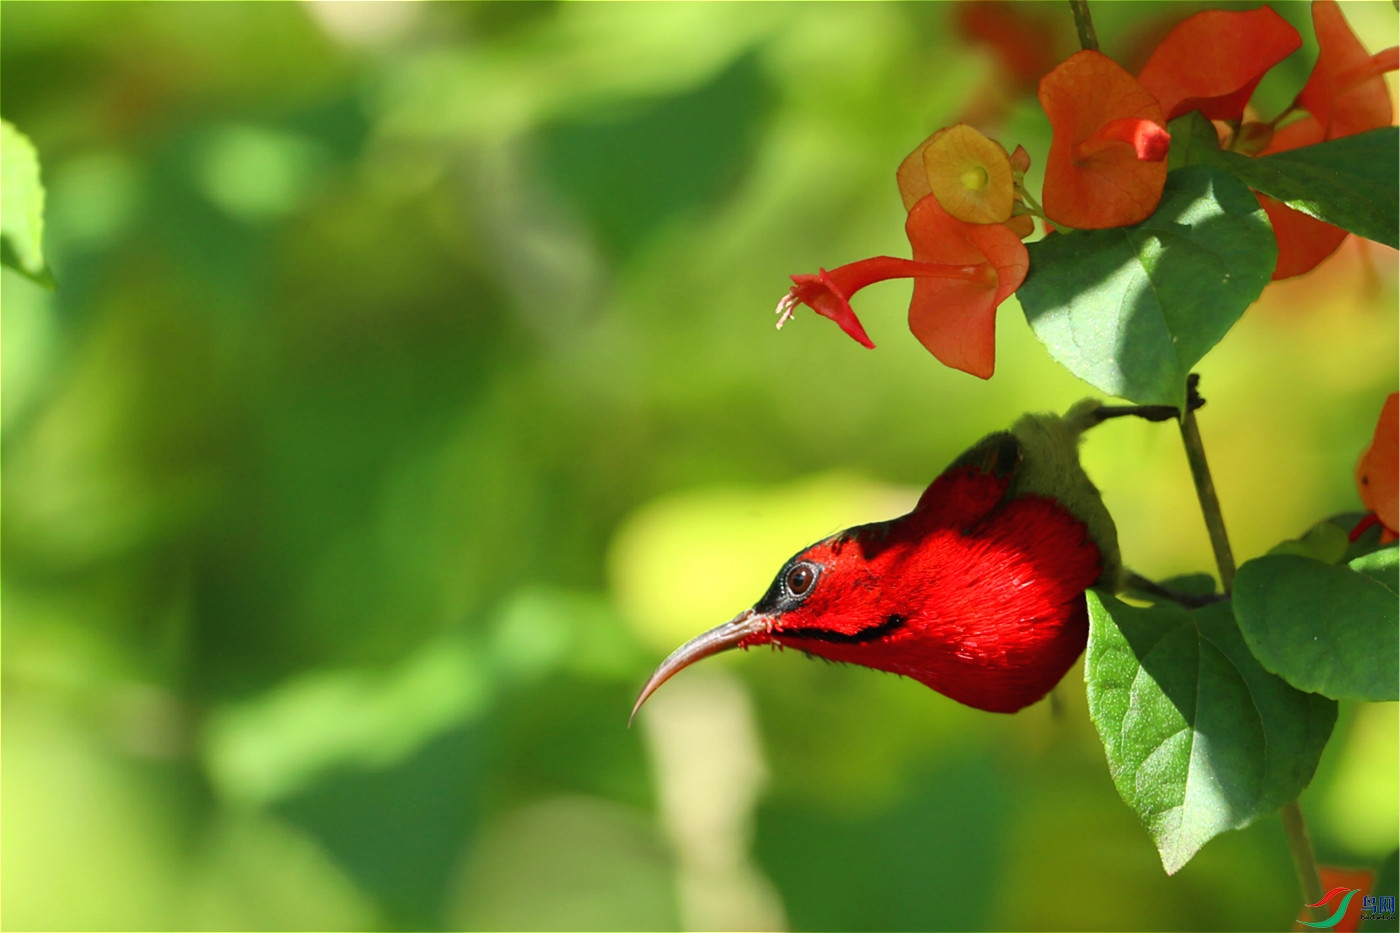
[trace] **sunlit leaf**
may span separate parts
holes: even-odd
[[[1233,175],[1252,188],[1306,215],[1392,247],[1400,246],[1400,186],[1396,186],[1400,162],[1397,146],[1400,136],[1392,126],[1255,158],[1217,148],[1215,129],[1197,113],[1173,124],[1178,136],[1184,123],[1189,132],[1189,149],[1183,154],[1187,163],[1207,164]]]
[[[1261,663],[1296,687],[1335,698],[1378,701],[1399,699],[1396,672],[1400,662],[1400,611],[1397,607],[1397,549],[1391,546],[1337,566],[1293,554],[1270,554],[1241,565],[1236,579],[1234,600],[1243,636]]]
[[[1336,718],[1336,702],[1298,691],[1267,671],[1254,659],[1236,627],[1229,604],[1219,603],[1195,610],[1164,606],[1137,608],[1092,591],[1088,594],[1091,622],[1085,669],[1090,713],[1105,747],[1111,774],[1121,797],[1141,818],[1154,839],[1165,870],[1171,875],[1187,863],[1207,841],[1226,830],[1242,828],[1293,799],[1308,785]]]
[[[1054,358],[1077,376],[1104,392],[1143,404],[1182,405],[1188,372],[1226,333],[1268,282],[1277,256],[1275,240],[1261,207],[1246,187],[1229,175],[1206,166],[1189,166],[1170,173],[1158,210],[1139,225],[1053,235],[1029,246],[1031,268],[1018,294],[1029,323]]]
[[[10,267],[41,284],[51,288],[53,283],[42,252],[45,192],[40,176],[38,155],[31,141],[8,121],[0,120],[0,264]]]

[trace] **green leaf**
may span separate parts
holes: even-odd
[[[1171,134],[1168,155],[1169,171],[1193,164],[1210,164],[1212,154],[1219,151],[1219,137],[1214,125],[1196,110],[1169,122],[1168,129]]]
[[[1341,526],[1325,521],[1315,525],[1300,538],[1282,542],[1269,550],[1268,554],[1292,554],[1329,564],[1335,564],[1342,561],[1348,549],[1349,542],[1347,533]]]
[[[0,119],[0,264],[6,265],[47,287],[52,287],[53,282],[45,263],[42,251],[43,217],[45,192],[40,178],[37,152],[28,138],[7,121]]]
[[[1383,528],[1378,524],[1372,525],[1354,540],[1350,540],[1351,533],[1361,521],[1367,517],[1367,513],[1357,511],[1340,513],[1331,516],[1320,523],[1335,526],[1347,539],[1347,546],[1341,558],[1337,560],[1325,560],[1330,563],[1340,563],[1347,562],[1386,547],[1379,541]],[[1303,554],[1317,559],[1326,559],[1316,554]],[[1270,551],[1279,552],[1280,545]]]
[[[1397,143],[1400,139],[1395,127],[1386,127],[1252,160],[1257,184],[1247,179],[1251,186],[1309,215],[1362,236],[1393,247],[1400,246],[1400,190],[1397,185]]]
[[[1184,405],[1185,380],[1192,368],[1224,335],[1269,281],[1277,258],[1276,243],[1265,214],[1246,187],[1230,175],[1201,164],[1170,172],[1157,212],[1136,226],[1053,235],[1029,245],[1030,271],[1018,294],[1029,324],[1054,358],[1077,376],[1106,393],[1142,404]]]
[[[1400,562],[1397,558],[1397,547],[1386,547],[1358,557],[1348,562],[1348,566],[1353,570],[1369,577],[1382,585],[1395,597],[1400,596]]]
[[[1308,785],[1336,718],[1336,702],[1297,690],[1262,668],[1245,645],[1226,602],[1191,611],[1174,606],[1132,607],[1108,595],[1089,591],[1090,634],[1085,662],[1090,714],[1105,747],[1111,775],[1121,797],[1138,814],[1152,835],[1167,874],[1176,873],[1211,837],[1243,827],[1292,800]]]
[[[1234,605],[1244,637],[1264,667],[1300,689],[1335,698],[1377,701],[1400,699],[1396,672],[1400,661],[1400,611],[1397,607],[1397,549],[1392,546],[1336,566],[1292,554],[1266,555],[1241,565],[1235,580]]]
[[[1218,149],[1215,143],[1215,130],[1196,112],[1178,152],[1186,163],[1207,164],[1233,175],[1249,186],[1307,215],[1392,247],[1400,246],[1400,185],[1396,185],[1400,162],[1397,146],[1400,136],[1392,126],[1256,158]]]

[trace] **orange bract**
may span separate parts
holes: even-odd
[[[1318,60],[1295,103],[1315,117],[1323,129],[1326,139],[1334,139],[1390,124],[1394,116],[1389,92],[1380,74],[1396,68],[1396,52],[1391,48],[1371,57],[1353,33],[1335,0],[1315,0],[1312,6],[1312,15],[1319,46]]]
[[[1301,46],[1301,38],[1295,29],[1267,5],[1248,11],[1205,10],[1190,17],[1175,27],[1159,44],[1138,76],[1139,82],[1160,101],[1166,121],[1198,109],[1209,119],[1236,120],[1241,116],[1252,93],[1266,72]]]
[[[1161,105],[1136,79],[1109,58],[1095,51],[1080,51],[1062,63],[1040,82],[1039,98],[1054,131],[1046,165],[1043,205],[1046,215],[1058,224],[1069,228],[1098,229],[1134,224],[1149,216],[1159,203],[1167,172],[1165,157],[1169,137],[1164,127]]]
[[[1261,154],[1266,155],[1310,145],[1389,125],[1394,117],[1389,92],[1381,75],[1397,66],[1395,48],[1369,56],[1349,27],[1335,0],[1314,0],[1312,14],[1320,53],[1308,80],[1294,104],[1308,111],[1308,115],[1277,130]],[[1298,212],[1277,201],[1259,196],[1274,228],[1279,247],[1279,259],[1272,278],[1278,280],[1306,273],[1337,250],[1348,234],[1343,230]]]
[[[896,179],[906,211],[910,211],[923,198],[934,193],[930,177],[930,170],[926,164],[926,154],[944,136],[962,124],[954,127],[940,129],[925,139],[907,156],[903,159],[896,172]],[[1014,186],[1030,167],[1030,157],[1024,147],[1018,145],[1012,153],[1006,157],[1012,173],[1013,212],[1015,210],[1016,198]],[[1028,214],[1017,214],[1004,220],[1005,225],[1022,240],[1034,232],[1033,218]],[[1005,151],[996,141],[985,140],[1004,155]],[[980,133],[968,127],[964,127],[980,137]]]
[[[1289,207],[1283,203],[1256,192],[1256,197],[1267,214],[1278,244],[1278,258],[1271,280],[1279,280],[1299,275],[1310,271],[1336,251],[1348,235],[1347,231],[1319,220]]]
[[[958,124],[936,135],[923,152],[923,163],[932,192],[947,212],[957,219],[973,223],[1003,223],[1011,218],[1015,197],[1012,167],[1008,155],[1000,145],[968,125]]]
[[[905,209],[909,211],[924,197],[932,193],[923,157],[924,152],[945,129],[940,129],[925,139],[908,155],[902,160],[896,171],[896,180]]]
[[[933,196],[921,199],[910,212],[905,226],[917,262],[979,267],[979,275],[965,279],[916,277],[909,313],[910,330],[934,356],[946,365],[985,379],[993,375],[995,351],[995,316],[997,307],[1021,285],[1029,266],[1028,253],[1018,236],[1002,224],[973,224],[960,221],[948,214]]]
[[[1382,541],[1395,540],[1400,527],[1400,434],[1400,393],[1391,393],[1384,403],[1372,441],[1359,460],[1355,475],[1360,498],[1368,510],[1376,515],[1383,527]]]

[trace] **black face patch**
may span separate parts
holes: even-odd
[[[754,608],[759,613],[776,616],[794,609],[801,605],[818,587],[824,567],[820,564],[803,558],[803,554],[798,554],[789,560],[779,572],[767,591]]]
[[[817,627],[808,627],[778,632],[783,639],[808,639],[836,643],[856,644],[878,640],[902,627],[907,622],[906,618],[898,614],[890,614],[884,621],[850,632],[845,632]]]

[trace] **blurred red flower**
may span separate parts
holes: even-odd
[[[1352,533],[1353,540],[1373,524],[1382,524],[1381,543],[1395,541],[1400,530],[1400,431],[1400,393],[1391,393],[1385,401],[1371,442],[1358,461],[1355,476],[1358,492],[1369,513]]]
[[[1038,79],[1052,67],[1056,60],[1055,21],[1039,15],[1026,5],[1015,5],[999,0],[969,0],[954,5],[953,27],[965,38],[985,44],[996,58],[1003,72],[1017,89],[1033,87]]]

